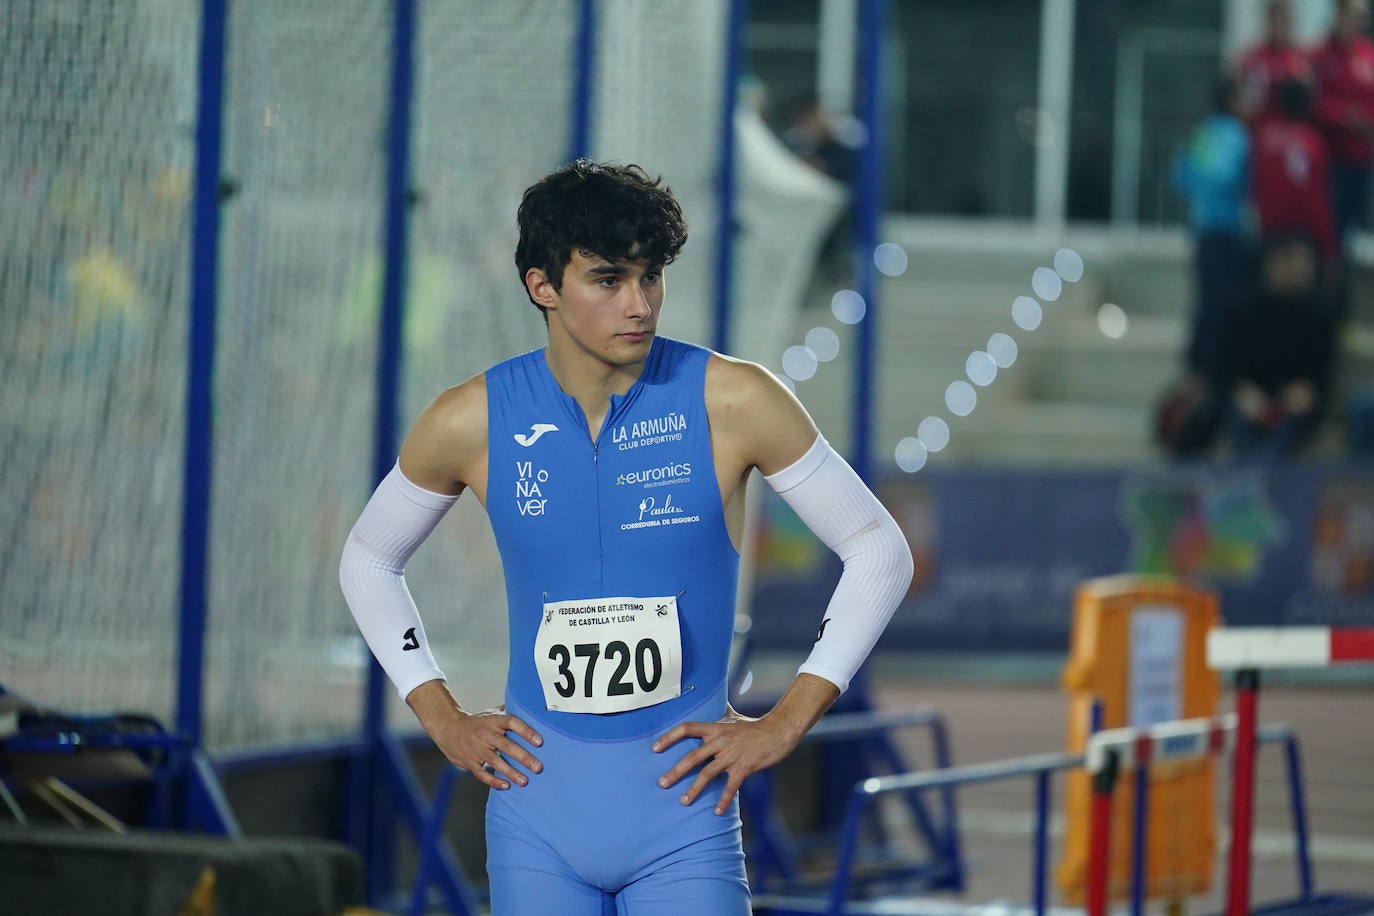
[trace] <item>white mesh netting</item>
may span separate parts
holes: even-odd
[[[6,495],[0,519],[0,683],[47,706],[82,709],[120,707],[171,717],[176,637],[189,219],[187,205],[193,149],[198,14],[190,3],[170,2],[11,0],[0,6],[0,387],[0,487]]]
[[[0,479],[18,503],[4,518],[5,562],[0,565],[0,682],[54,706],[78,709],[129,707],[170,718],[175,675],[189,212],[198,23],[179,1],[19,0],[0,11],[0,160],[4,165],[0,331],[5,342],[3,409],[5,449]],[[223,173],[236,189],[223,209],[205,698],[205,740],[213,750],[356,734],[361,721],[364,649],[337,588],[337,553],[370,488],[391,43],[389,0],[264,0],[230,6]],[[419,3],[412,182],[414,188],[401,423],[406,427],[434,395],[502,358],[545,342],[543,322],[524,296],[512,261],[515,210],[524,186],[565,159],[571,135],[575,3],[528,0],[508,3]],[[724,2],[604,0],[600,5],[591,156],[642,163],[682,196],[692,240],[671,272],[664,332],[708,343],[713,289]],[[781,350],[820,235],[841,201],[836,189],[795,174],[755,132],[742,139],[734,352],[769,364]],[[505,670],[504,598],[498,558],[479,504],[465,497],[407,572],[441,662],[467,704],[499,703]],[[409,728],[411,718],[393,697],[393,722]]]

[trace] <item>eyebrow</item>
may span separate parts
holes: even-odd
[[[619,276],[624,274],[628,271],[625,267],[611,262],[602,262],[586,270],[586,274],[600,276]]]

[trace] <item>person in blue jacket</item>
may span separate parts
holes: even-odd
[[[1194,291],[1184,362],[1184,375],[1171,394],[1180,415],[1172,432],[1164,436],[1177,454],[1190,457],[1208,448],[1221,423],[1221,399],[1214,389],[1222,350],[1221,329],[1233,305],[1245,297],[1254,272],[1249,254],[1251,242],[1249,180],[1250,134],[1240,117],[1241,91],[1235,78],[1224,74],[1217,83],[1213,112],[1196,126],[1185,146],[1172,162],[1172,184],[1187,203],[1187,220],[1192,238],[1194,261]]]
[[[913,571],[910,551],[894,519],[824,438],[791,392],[760,366],[656,334],[666,290],[666,271],[687,240],[686,222],[671,190],[637,166],[578,160],[540,179],[526,191],[519,208],[516,264],[526,295],[547,321],[548,346],[508,359],[440,394],[417,419],[390,474],[381,482],[351,533],[341,558],[340,583],[362,633],[397,689],[446,758],[492,788],[487,805],[488,871],[493,914],[599,914],[604,904],[630,916],[726,916],[750,912],[736,795],[744,778],[783,759],[847,687],[906,591]],[[845,564],[823,618],[797,622],[821,630],[809,656],[772,710],[758,719],[739,716],[727,704],[726,683],[747,481],[755,468]],[[467,711],[449,690],[404,582],[404,563],[466,490],[486,507],[501,554],[508,600],[510,654],[504,708],[482,712]]]

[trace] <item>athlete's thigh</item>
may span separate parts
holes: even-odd
[[[649,879],[626,887],[616,896],[617,916],[751,916],[751,896],[744,882],[732,880],[728,877],[700,875],[690,878],[665,882]]]
[[[600,890],[568,876],[524,867],[488,865],[490,892],[491,916],[531,916],[535,914],[567,914],[571,916],[603,916],[603,895]]]
[[[604,895],[600,889],[587,883],[557,854],[516,819],[503,816],[489,802],[487,814],[487,868],[492,916],[527,916],[531,914],[567,914],[571,916],[605,916]]]
[[[675,853],[620,890],[616,898],[618,916],[748,916],[751,912],[750,895],[745,874],[743,853],[737,832],[707,838]]]

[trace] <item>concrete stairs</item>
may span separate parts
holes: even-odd
[[[1153,399],[1176,375],[1189,295],[1188,245],[1183,237],[1121,238],[1104,231],[1049,238],[1022,227],[890,221],[883,237],[905,247],[911,260],[905,275],[885,279],[880,291],[878,404],[875,414],[874,457],[893,468],[895,444],[931,415],[944,419],[950,427],[949,445],[930,457],[930,466],[1025,464],[1093,466],[1146,462],[1157,456],[1149,438]],[[796,389],[828,437],[847,447],[852,435],[853,334],[828,313],[834,286],[816,284],[797,322],[796,342],[816,324],[836,328],[842,339],[841,354]],[[947,385],[965,377],[965,359],[997,332],[1010,335],[1017,343],[1017,359],[986,387],[977,388],[978,405],[969,416],[955,417],[944,404]],[[1059,248],[1070,248],[1081,254],[1085,271],[1053,301],[1039,300],[1043,317],[1038,329],[1027,331],[1012,321],[1011,304],[1019,296],[1031,296],[1034,270],[1050,266]],[[1119,338],[1108,337],[1098,326],[1098,308],[1110,301],[1124,309],[1129,326]]]

